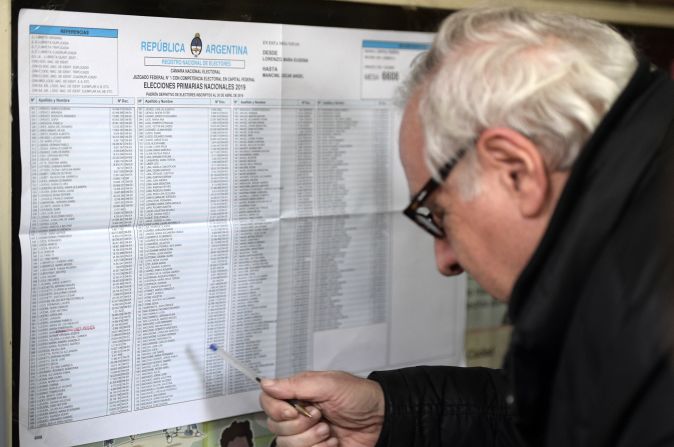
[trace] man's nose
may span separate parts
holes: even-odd
[[[450,243],[448,242],[446,238],[440,239],[436,238],[434,245],[436,264],[439,272],[445,276],[452,276],[457,275],[463,272],[463,269],[458,262]]]

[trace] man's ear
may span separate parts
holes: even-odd
[[[483,132],[478,139],[476,146],[478,158],[482,169],[496,175],[497,182],[515,201],[522,216],[530,218],[539,216],[545,211],[551,185],[546,165],[536,145],[529,139],[513,129],[505,128],[490,128]]]

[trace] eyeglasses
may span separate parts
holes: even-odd
[[[412,198],[410,203],[403,212],[408,217],[418,225],[436,238],[441,239],[445,237],[445,232],[442,226],[442,222],[437,222],[430,208],[424,204],[427,199],[441,184],[449,175],[449,174],[458,162],[466,153],[466,149],[460,149],[452,159],[451,159],[439,170],[440,182],[431,177],[419,192]]]

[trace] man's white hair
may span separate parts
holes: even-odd
[[[549,170],[565,170],[571,167],[581,149],[636,69],[637,60],[633,46],[611,27],[595,21],[564,14],[535,12],[509,7],[469,9],[452,14],[442,24],[429,51],[413,70],[406,87],[408,97],[421,87],[420,112],[424,128],[429,166],[434,174],[462,148],[468,149],[471,168],[466,170],[468,178],[460,180],[465,194],[476,193],[475,176],[474,143],[486,128],[506,127],[516,130],[537,144]]]

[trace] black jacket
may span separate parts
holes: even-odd
[[[671,266],[674,200],[674,172],[671,161],[674,150],[674,82],[642,61],[636,73],[580,153],[541,242],[514,286],[508,312],[514,328],[504,370],[449,367],[418,367],[370,374],[370,378],[380,383],[386,396],[386,418],[378,446],[640,446],[674,446],[674,315],[670,283],[674,277]]]

